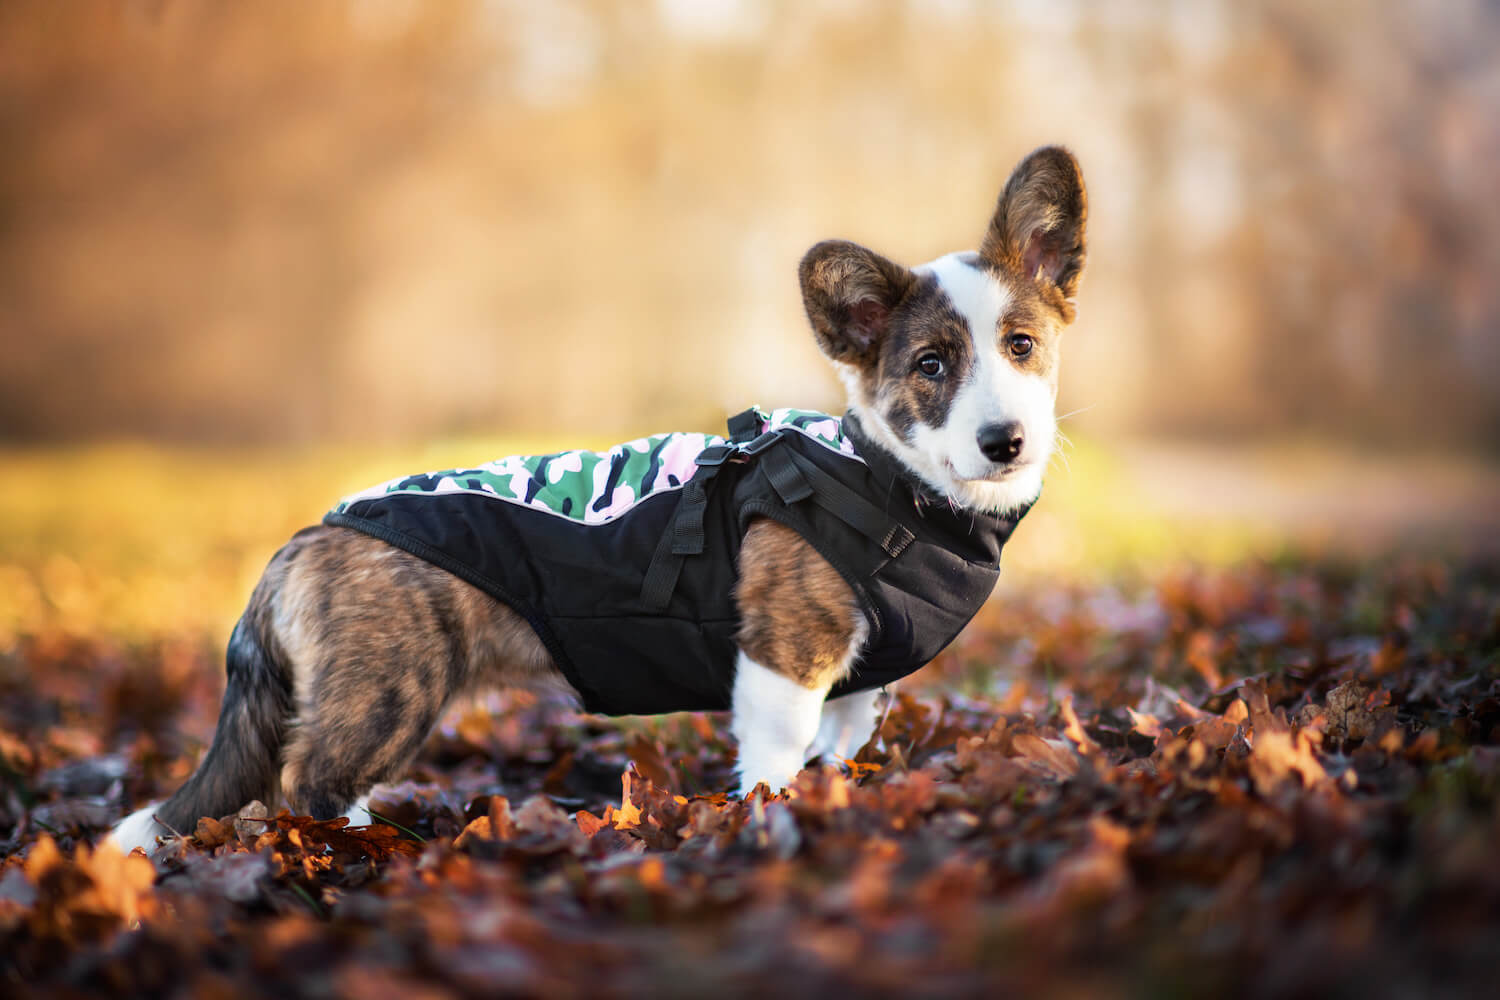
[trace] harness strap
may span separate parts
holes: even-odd
[[[876,506],[815,465],[789,449],[779,449],[766,455],[762,465],[768,478],[783,500],[789,504],[810,497],[813,502],[876,544],[891,558],[898,556],[914,541],[914,534],[903,525],[894,521]],[[783,482],[792,484],[789,490],[783,490]]]
[[[722,467],[740,448],[736,444],[710,445],[699,453],[695,460],[699,470],[685,484],[675,512],[667,529],[662,535],[643,580],[640,597],[642,603],[648,610],[659,611],[666,608],[675,589],[686,556],[701,554],[705,545],[704,520],[709,486]]]
[[[788,449],[778,449],[766,454],[761,466],[771,484],[783,503],[790,505],[814,495],[815,489]]]
[[[682,497],[669,534],[672,540],[670,550],[672,555],[694,555],[702,552],[705,542],[703,519],[707,501],[707,482],[718,472],[718,467],[708,467],[701,471],[685,484]]]
[[[727,460],[756,460],[781,501],[789,506],[809,499],[881,548],[889,559],[898,556],[913,542],[913,533],[859,494],[789,448],[773,447],[784,439],[783,428],[756,435],[760,427],[760,415],[752,408],[729,420],[730,436],[726,444],[708,446],[694,459],[699,469],[685,485],[669,526],[658,543],[642,583],[640,600],[649,611],[665,610],[677,585],[686,556],[701,555],[705,546],[704,518],[711,484]]]
[[[684,556],[671,553],[674,532],[670,529],[663,534],[646,572],[639,598],[647,610],[660,611],[666,608],[675,589],[684,563]]]

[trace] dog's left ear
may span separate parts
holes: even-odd
[[[878,359],[880,346],[888,328],[891,315],[916,281],[911,271],[853,242],[835,240],[817,244],[806,253],[799,268],[804,303],[819,346],[830,359],[864,368],[872,368]]]
[[[1074,300],[1086,257],[1087,196],[1080,167],[1071,153],[1062,147],[1050,146],[1035,150],[1016,167],[1005,186],[981,248],[981,258],[1018,278],[1040,281],[1045,295],[1069,323],[1074,317]]]

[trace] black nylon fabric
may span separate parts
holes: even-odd
[[[727,709],[731,703],[738,618],[732,597],[741,542],[752,518],[764,516],[786,524],[814,546],[854,589],[871,627],[866,648],[851,673],[829,697],[882,686],[917,671],[953,640],[993,591],[1001,549],[1024,512],[1005,518],[958,510],[922,495],[890,457],[868,440],[851,414],[843,425],[864,462],[860,463],[789,429],[760,453],[723,463],[707,488],[702,553],[685,556],[665,609],[648,607],[641,594],[647,567],[677,513],[684,490],[652,495],[612,521],[590,525],[484,495],[398,492],[359,500],[323,520],[385,540],[466,580],[526,617],[590,712],[616,715]],[[863,498],[910,537],[893,555],[812,497],[785,503],[771,478],[791,461],[809,473],[814,487],[827,476]]]

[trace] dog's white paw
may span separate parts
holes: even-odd
[[[736,770],[739,775],[739,791],[742,795],[751,792],[759,783],[764,783],[772,795],[789,786],[805,762],[800,752],[790,754],[773,752],[747,753],[742,741],[740,763]]]
[[[342,816],[349,820],[349,826],[367,826],[374,824],[374,819],[368,808],[371,795],[367,794],[357,799]]]

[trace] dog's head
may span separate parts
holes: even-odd
[[[1081,172],[1073,155],[1059,147],[1043,147],[1023,159],[1006,183],[979,252],[950,254],[911,271],[849,241],[826,241],[811,248],[799,267],[804,300],[819,346],[834,361],[850,392],[850,406],[867,432],[930,486],[964,507],[995,512],[1011,511],[1035,500],[1053,447],[1060,332],[1074,317],[1073,301],[1085,260],[1086,195]]]

